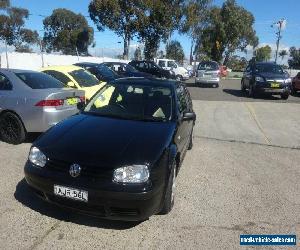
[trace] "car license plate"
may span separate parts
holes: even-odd
[[[70,105],[76,105],[78,102],[78,98],[68,98],[67,100],[67,104]]]
[[[54,185],[54,193],[55,195],[63,197],[80,201],[87,202],[88,202],[88,192],[83,190],[73,189],[75,188],[66,187],[58,185]]]
[[[280,86],[280,84],[278,83],[271,83],[271,87],[274,88],[279,88]]]

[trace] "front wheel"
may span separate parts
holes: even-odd
[[[174,205],[174,200],[176,184],[176,164],[174,160],[169,178],[167,189],[165,195],[164,201],[163,202],[163,206],[160,212],[160,214],[164,215],[169,213],[172,209]]]
[[[289,95],[290,94],[281,94],[281,99],[286,100],[288,99]]]
[[[1,139],[5,142],[12,144],[19,144],[25,141],[26,136],[26,132],[24,127],[21,121],[18,117],[18,116],[13,113],[9,112],[7,112],[0,116],[0,139]]]
[[[294,85],[292,85],[291,88],[291,94],[294,95],[297,93],[297,92]]]
[[[188,148],[186,149],[191,150],[193,147],[193,128],[192,130],[189,141]]]
[[[176,81],[183,81],[183,79],[181,75],[177,75],[176,77]]]
[[[253,85],[250,85],[249,89],[248,94],[249,97],[253,97],[253,99],[256,95],[255,89]]]

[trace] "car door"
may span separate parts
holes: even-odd
[[[177,112],[177,125],[178,123],[177,131],[175,137],[175,142],[178,148],[178,151],[182,153],[184,152],[187,146],[188,141],[190,133],[189,129],[190,125],[190,121],[183,121],[183,114],[188,111],[188,105],[186,101],[186,92],[184,87],[182,84],[178,84],[176,88],[176,101],[178,109]]]
[[[10,108],[12,107],[8,107],[10,102],[9,99],[13,98],[13,87],[8,78],[4,75],[0,73],[0,112],[6,109]]]

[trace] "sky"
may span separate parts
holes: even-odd
[[[287,49],[292,46],[300,47],[300,21],[299,17],[300,1],[298,0],[242,0],[237,0],[237,3],[242,6],[253,14],[255,18],[255,23],[254,27],[259,38],[260,46],[263,46],[267,44],[275,51],[276,43],[276,30],[270,26],[281,18],[285,18],[287,22],[286,27],[282,34],[283,37],[281,41],[280,49]],[[90,25],[94,28],[95,32],[96,49],[93,50],[93,53],[98,56],[109,51],[120,54],[122,51],[123,43],[122,38],[117,37],[112,31],[106,30],[103,32],[97,32],[97,28],[88,16],[88,5],[91,0],[11,0],[12,6],[27,8],[31,14],[26,23],[26,27],[37,30],[42,37],[43,31],[43,26],[42,22],[45,16],[51,15],[52,11],[57,8],[66,8],[78,13],[88,17],[86,17]],[[180,35],[175,32],[171,38],[172,40],[176,39],[182,44],[186,57],[188,57],[190,48],[190,39],[184,35]],[[214,5],[220,6],[225,1],[221,0],[214,0]],[[134,40],[131,44],[133,48],[138,45],[138,41]],[[163,50],[164,45],[160,46]],[[248,57],[250,56],[248,51]]]

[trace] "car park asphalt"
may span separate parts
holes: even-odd
[[[23,144],[15,146],[0,142],[0,219],[0,245],[2,249],[211,249],[241,249],[239,242],[240,234],[295,234],[300,238],[300,186],[299,182],[300,174],[299,166],[300,158],[300,97],[291,97],[286,102],[279,99],[263,97],[252,99],[239,95],[239,80],[224,80],[219,89],[195,87],[188,83],[197,117],[194,135],[194,147],[187,154],[177,180],[177,187],[175,205],[171,213],[166,216],[156,215],[141,223],[135,223],[108,221],[76,214],[56,207],[40,200],[31,193],[23,178],[23,169],[33,137]],[[279,247],[266,249],[287,249]]]

